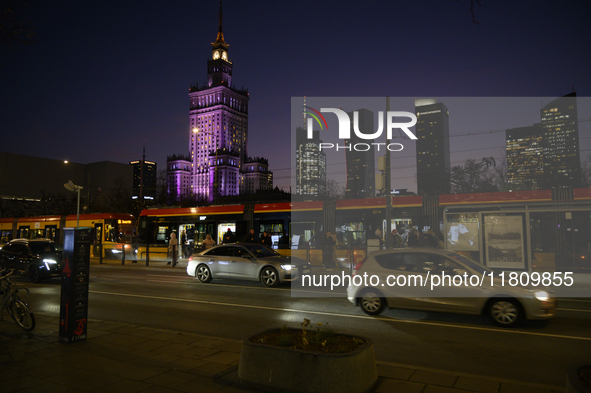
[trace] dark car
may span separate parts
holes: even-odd
[[[31,282],[38,283],[45,279],[55,275],[60,275],[62,271],[62,251],[61,247],[50,239],[16,239],[7,243],[0,251],[0,267],[22,271],[27,273]]]

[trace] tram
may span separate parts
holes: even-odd
[[[0,218],[0,247],[12,239],[26,239],[45,238],[50,239],[63,246],[63,228],[76,228],[78,220],[78,227],[89,227],[93,229],[93,238],[94,244],[92,257],[98,248],[98,244],[102,246],[103,256],[111,254],[120,254],[124,244],[131,242],[136,230],[136,219],[132,214],[112,213],[97,213],[93,214],[81,214],[78,219],[77,215],[27,217],[13,218]]]
[[[312,260],[321,258],[310,254],[319,251],[324,233],[329,230],[335,234],[342,258],[351,260],[353,251],[362,257],[370,248],[369,239],[384,238],[387,231],[386,209],[390,209],[391,227],[405,238],[412,226],[420,232],[431,229],[449,250],[460,252],[493,269],[525,271],[559,271],[567,269],[580,272],[591,272],[591,188],[565,190],[546,190],[422,196],[394,196],[388,208],[386,197],[329,201],[297,202],[200,207],[190,208],[148,209],[141,212],[138,230],[139,242],[150,245],[150,258],[160,253],[166,256],[168,239],[173,230],[185,236],[185,256],[197,249],[207,234],[211,234],[218,245],[228,228],[234,232],[238,241],[252,228],[258,237],[265,231],[271,234],[274,246],[281,254],[302,256]],[[139,254],[137,259],[145,259],[145,248]],[[303,246],[308,250],[302,255]]]

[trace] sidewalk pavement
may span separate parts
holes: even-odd
[[[178,392],[205,393],[214,392],[227,393],[256,391],[241,385],[237,372],[241,341],[189,333],[151,328],[120,323],[90,319],[87,327],[88,339],[80,342],[64,343],[58,341],[59,318],[36,313],[37,325],[32,332],[23,332],[4,311],[4,319],[0,321],[0,393],[42,392],[46,393],[75,392],[169,393]],[[373,391],[377,393],[466,393],[470,392],[491,393],[541,393],[564,392],[564,387],[543,385],[383,362],[377,361],[379,379]]]

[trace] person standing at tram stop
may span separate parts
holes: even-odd
[[[173,231],[170,236],[169,243],[169,250],[171,254],[172,263],[172,267],[175,267],[177,262],[178,250],[178,242],[175,231],[174,233]],[[171,265],[171,262],[168,262],[167,265]]]
[[[187,258],[187,251],[186,238],[187,240],[186,232],[184,229],[181,233],[180,240],[180,248],[181,254],[183,258]]]
[[[224,235],[223,238],[223,243],[226,244],[232,243],[236,243],[236,239],[235,235],[229,227],[227,231]]]
[[[256,243],[255,229],[250,229],[249,233],[248,233],[243,237],[242,242],[245,243]]]
[[[396,229],[393,229],[391,233],[392,235],[392,247],[395,248],[402,248],[404,245],[404,241],[400,234],[399,235]]]
[[[272,239],[268,232],[264,231],[263,234],[263,235],[260,240],[260,244],[270,248],[272,247]]]
[[[208,233],[206,237],[205,235],[205,240],[203,240],[203,249],[206,250],[207,250],[215,246],[215,240],[212,239],[210,234]]]
[[[212,248],[216,244],[215,240],[213,240],[210,234],[206,234],[206,240],[205,238],[202,242],[205,251],[206,250]]]
[[[333,249],[336,243],[332,236],[332,233],[329,231],[327,231],[323,240],[322,249],[322,258],[323,264],[327,271],[332,271],[332,267],[336,267],[333,260]]]

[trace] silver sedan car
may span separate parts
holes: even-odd
[[[310,274],[310,263],[300,258],[283,256],[273,250],[259,244],[231,244],[217,246],[197,254],[193,254],[189,259],[186,272],[191,276],[195,277],[201,282],[206,283],[215,278],[224,278],[261,281],[266,287],[274,287],[283,282],[292,281],[299,278],[304,274]]]
[[[451,251],[431,249],[396,249],[392,250],[373,252],[362,262],[355,267],[348,290],[348,299],[353,303],[360,306],[365,313],[375,315],[381,313],[386,307],[408,309],[473,314],[488,314],[498,326],[513,326],[521,319],[551,319],[555,312],[555,301],[551,291],[541,287],[524,287],[512,286],[499,278],[499,274],[460,254]]]

